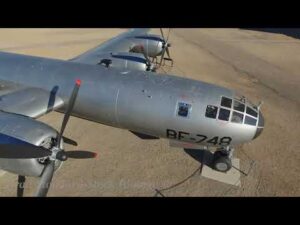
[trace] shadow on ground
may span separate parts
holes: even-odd
[[[264,32],[275,33],[282,34],[295,38],[300,39],[300,28],[250,28],[246,29],[249,30],[260,31]]]
[[[205,165],[211,168],[212,168],[213,153],[209,151],[201,149],[189,149],[185,148],[184,151],[189,155],[196,160],[201,164]]]

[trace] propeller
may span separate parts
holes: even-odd
[[[75,86],[71,95],[70,100],[69,98],[69,103],[64,117],[63,120],[60,132],[57,138],[56,148],[57,147],[58,149],[61,145],[62,138],[67,124],[69,120],[70,116],[74,106],[78,93],[81,83],[81,81],[80,80],[76,80]]]
[[[7,159],[31,159],[35,158],[54,157],[53,152],[43,147],[36,146],[29,143],[26,143],[26,145],[14,144],[1,144],[0,147],[0,158]],[[57,152],[55,158],[60,160],[65,162],[64,155],[68,158],[79,159],[83,159],[94,158],[98,155],[97,154],[93,152],[80,150],[75,150],[77,151],[64,151],[63,155],[60,150]]]
[[[64,144],[65,143],[75,146],[78,146],[78,143],[75,141],[71,139],[64,136],[63,137]]]
[[[26,142],[22,143],[14,144],[1,144],[0,147],[0,158],[11,159],[21,159],[40,158],[47,157],[52,155],[52,152],[42,147],[36,146]],[[17,138],[16,141],[20,141]]]
[[[77,146],[77,142],[63,136],[63,134],[75,103],[81,82],[80,80],[77,80],[70,99],[69,104],[64,117],[63,120],[60,132],[57,137],[55,145],[51,150],[47,149],[41,146],[37,146],[22,140],[18,139],[14,137],[3,134],[0,133],[0,158],[11,159],[24,159],[39,158],[50,157],[55,158],[64,161],[68,158],[65,157],[76,158],[81,158],[78,156],[76,156],[74,151],[66,152],[62,149],[60,149],[61,143],[63,139],[68,143]],[[86,151],[77,151],[83,158],[87,158],[92,156],[96,154],[91,152]],[[87,155],[83,155],[83,152],[87,152]]]
[[[78,150],[74,150],[76,151],[67,151],[66,153],[68,158],[79,159],[86,159],[95,158],[97,157],[97,153],[86,151]]]
[[[147,54],[146,53],[143,45],[135,45],[137,46],[133,46],[130,50],[130,52],[135,52],[143,54],[143,55],[146,60],[146,65],[148,70],[155,70],[155,68],[152,69],[152,64]]]
[[[160,31],[163,39],[162,50],[163,48],[162,52],[161,59],[159,63],[159,67],[160,66],[162,65],[162,61],[166,58],[164,58],[166,52],[167,53],[168,59],[168,60],[172,61],[172,65],[173,65],[173,61],[170,56],[169,47],[171,47],[171,44],[168,42],[171,29],[169,29],[168,33],[167,38],[165,38],[162,28],[160,28]]]
[[[41,177],[36,196],[39,197],[44,197],[47,195],[52,179],[55,169],[55,160],[66,161],[68,158],[81,159],[95,158],[97,155],[93,152],[81,150],[73,151],[67,151],[67,152],[60,148],[63,138],[63,134],[65,130],[66,126],[68,122],[74,106],[78,93],[81,84],[81,80],[76,80],[75,86],[71,95],[67,109],[63,119],[61,128],[59,133],[57,137],[56,144],[52,149],[52,154],[49,158],[49,160],[45,167]]]
[[[45,167],[39,183],[37,190],[36,196],[39,197],[45,197],[47,194],[50,187],[51,182],[54,174],[55,168],[55,160],[51,160]]]
[[[78,159],[86,159],[95,158],[97,155],[93,152],[81,150],[71,151],[66,151],[60,148],[63,140],[77,146],[76,142],[70,139],[63,136],[66,127],[73,109],[78,93],[81,84],[81,80],[77,80],[74,88],[72,92],[66,112],[63,119],[60,131],[57,137],[54,141],[53,146],[50,150],[45,148],[41,146],[37,146],[14,137],[3,134],[0,133],[0,158],[13,159],[24,159],[41,158],[45,158],[45,165],[40,181],[36,195],[39,197],[43,197],[47,195],[53,176],[55,169],[55,160],[65,161],[69,158]]]

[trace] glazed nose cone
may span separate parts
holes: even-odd
[[[260,110],[259,113],[258,124],[256,132],[253,138],[254,139],[258,137],[262,132],[264,128],[264,118]]]

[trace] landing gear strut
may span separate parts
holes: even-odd
[[[17,197],[23,197],[24,191],[24,185],[26,180],[25,176],[19,175],[18,178],[17,194]]]
[[[224,172],[224,173],[230,170],[232,166],[231,158],[232,158],[233,153],[234,149],[229,147],[225,147],[215,151],[213,158],[212,165],[213,169],[214,169],[220,172]]]

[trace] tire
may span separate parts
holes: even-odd
[[[232,164],[230,158],[227,158],[229,157],[225,155],[220,151],[216,151],[214,154],[214,159],[212,165],[213,169],[217,171],[225,173],[231,169],[232,168]]]

